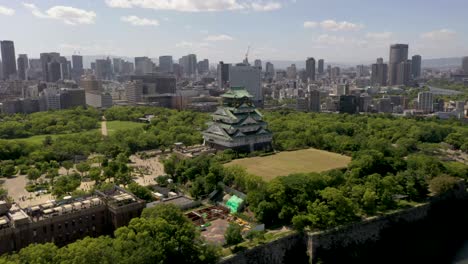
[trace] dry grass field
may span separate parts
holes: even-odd
[[[274,179],[275,177],[288,175],[294,173],[320,172],[338,168],[345,168],[352,158],[343,155],[311,148],[302,150],[285,152],[280,152],[271,156],[247,158],[235,160],[225,165],[228,166],[239,165],[245,168],[250,173],[261,177],[267,181]]]

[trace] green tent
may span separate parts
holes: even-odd
[[[226,202],[226,206],[230,209],[231,213],[236,213],[238,210],[243,201],[244,200],[240,198],[235,195],[234,195]]]

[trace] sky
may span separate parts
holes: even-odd
[[[39,53],[56,51],[63,54],[136,56],[157,57],[161,55],[171,55],[175,58],[194,52],[199,60],[207,58],[211,61],[240,62],[250,45],[249,59],[276,60],[304,60],[308,57],[342,63],[372,62],[379,57],[388,60],[390,43],[405,43],[410,45],[409,55],[419,54],[426,58],[460,57],[468,55],[468,1],[464,0],[271,0],[23,0],[0,0],[0,40],[14,40],[17,54],[26,53],[31,58],[39,58]]]

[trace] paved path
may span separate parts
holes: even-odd
[[[105,119],[103,119],[103,121],[101,123],[101,132],[103,136],[108,136],[107,124]]]

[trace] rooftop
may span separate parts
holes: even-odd
[[[228,98],[239,99],[247,97],[248,98],[253,98],[253,96],[243,87],[230,87],[230,90],[223,94],[222,97],[224,98]]]

